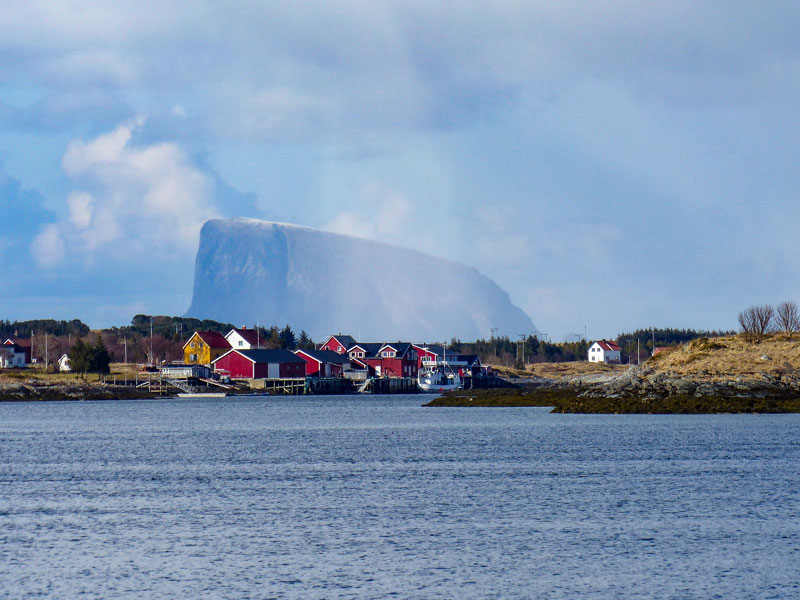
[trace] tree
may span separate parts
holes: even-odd
[[[295,336],[290,326],[287,324],[280,332],[278,336],[280,347],[284,349],[294,350],[297,345]]]
[[[297,344],[298,349],[305,350],[314,350],[315,348],[314,342],[310,338],[305,330],[302,330],[298,339]]]
[[[101,336],[99,336],[93,346],[89,348],[89,371],[99,374],[108,374],[110,371],[111,356]]]
[[[79,337],[70,349],[68,354],[70,367],[72,371],[85,377],[86,373],[90,367],[90,347]]]
[[[774,308],[770,305],[765,305],[761,306],[753,306],[739,313],[738,320],[742,331],[748,339],[757,343],[761,341],[766,333],[769,331],[772,324],[774,313]]]
[[[800,329],[800,316],[797,305],[794,301],[785,301],[778,305],[775,312],[775,318],[776,326],[782,331],[791,339],[792,334]]]

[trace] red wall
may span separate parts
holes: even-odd
[[[372,371],[377,366],[381,366],[381,376],[388,375],[398,377],[415,377],[417,374],[417,365],[416,361],[410,361],[397,358],[375,358],[366,360]]]
[[[227,370],[232,378],[268,378],[269,374],[269,367],[268,363],[254,363],[243,356],[235,352],[231,353],[215,362],[215,370]],[[280,363],[279,373],[279,377],[285,378],[305,377],[305,363]]]
[[[253,363],[241,355],[235,352],[232,352],[227,355],[217,360],[214,364],[215,370],[224,370],[228,372],[232,378],[253,378]]]
[[[347,350],[344,344],[340,344],[335,338],[332,338],[324,345],[320,347],[320,350],[329,350],[340,354],[344,354]],[[344,349],[340,352],[339,350],[340,345]]]
[[[296,355],[306,361],[305,365],[304,372],[306,376],[315,376],[319,374],[320,363],[313,359],[307,356],[300,352]]]
[[[280,378],[299,378],[305,376],[305,363],[280,363]]]

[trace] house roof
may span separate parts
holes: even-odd
[[[230,337],[232,333],[236,333],[240,336],[249,344],[253,346],[259,345],[263,340],[259,340],[260,337],[257,331],[253,329],[240,328],[235,328],[228,332],[225,336],[226,340]]]
[[[396,352],[397,356],[401,357],[405,355],[413,344],[406,342],[396,342],[394,343],[385,343],[380,346],[379,353],[385,348],[393,348]]]
[[[480,360],[478,355],[458,355],[457,358],[459,362],[466,362],[470,366],[480,365]]]
[[[211,362],[216,363],[232,353],[237,353],[254,363],[260,364],[273,363],[305,363],[306,361],[289,350],[281,349],[233,349]]]
[[[335,334],[330,336],[322,345],[324,346],[326,344],[332,339],[336,339],[343,348],[347,349],[356,344],[356,340],[350,335],[339,334]]]
[[[414,344],[414,347],[419,350],[427,352],[433,354],[437,356],[443,356],[445,352],[445,347],[440,344]],[[447,350],[447,356],[456,356],[458,353],[452,350]]]
[[[343,354],[328,350],[298,350],[294,353],[300,356],[305,355],[320,363],[343,364],[350,362],[350,358]]]
[[[613,341],[605,340],[597,340],[595,343],[599,345],[603,350],[608,351],[621,351],[621,347]]]
[[[223,335],[214,331],[206,331],[202,332],[195,332],[183,346],[185,348],[196,335],[206,344],[211,348],[215,348],[219,349],[230,348],[231,346]]]
[[[380,350],[385,344],[381,343],[355,343],[347,349],[348,353],[357,347],[365,351],[365,358],[374,357],[378,354]]]
[[[13,338],[9,338],[5,341],[5,345],[9,345],[14,344],[22,348],[31,348],[32,343],[30,338],[11,337]]]

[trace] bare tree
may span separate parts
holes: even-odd
[[[770,305],[764,305],[762,306],[753,306],[739,313],[738,319],[741,329],[751,341],[760,342],[771,327],[774,315],[774,308]]]
[[[793,300],[780,303],[777,307],[775,316],[776,326],[790,338],[794,332],[800,331],[800,316],[797,305]]]

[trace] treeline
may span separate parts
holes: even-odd
[[[574,342],[554,343],[541,339],[535,335],[530,335],[523,339],[513,340],[506,336],[493,337],[489,339],[480,339],[473,342],[465,342],[453,337],[447,348],[461,354],[477,354],[483,364],[498,364],[507,366],[551,362],[568,362],[587,359],[589,343],[583,340]]]
[[[128,362],[155,364],[165,362],[183,362],[183,346],[195,331],[214,331],[224,335],[234,328],[233,324],[209,320],[204,320],[182,317],[136,315],[129,326],[112,328],[97,333],[102,337],[113,357],[113,362],[124,362],[126,347]],[[299,349],[314,349],[314,343],[304,330],[298,336],[289,324],[282,327],[275,325],[268,327],[247,327],[255,331],[261,345],[267,348]]]
[[[28,338],[34,335],[43,335],[46,333],[53,336],[85,336],[89,334],[90,330],[89,326],[79,320],[75,319],[69,321],[49,319],[39,319],[41,320],[16,321],[0,320],[0,337],[6,339],[12,337],[17,337]]]
[[[195,331],[215,331],[224,335],[234,328],[234,324],[183,317],[139,315],[133,316],[130,325],[92,331],[87,325],[78,320],[58,321],[50,319],[27,321],[0,321],[0,333],[4,339],[11,337],[31,338],[32,342],[32,356],[40,365],[52,367],[61,355],[69,353],[78,342],[94,349],[101,342],[110,357],[110,362],[146,363],[183,362],[183,346]],[[304,330],[297,335],[289,324],[283,327],[273,326],[253,328],[266,348],[303,349],[314,349],[314,343]],[[98,372],[92,366],[87,372]]]

